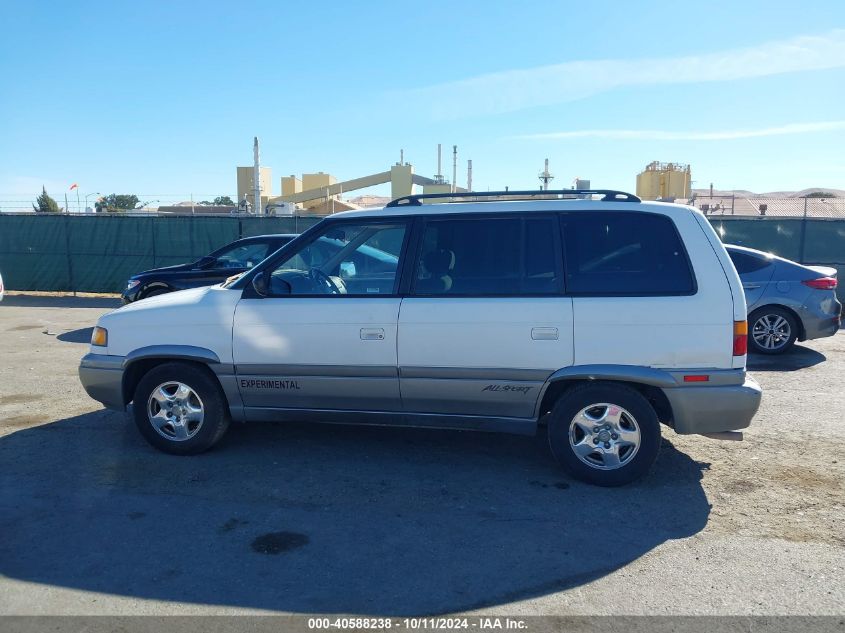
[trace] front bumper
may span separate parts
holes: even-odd
[[[750,376],[746,375],[744,384],[729,385],[684,387],[667,388],[662,390],[671,404],[675,431],[680,434],[698,434],[731,431],[747,428],[760,405],[762,391],[758,383]]]
[[[98,401],[108,408],[121,411],[125,411],[125,402],[123,396],[123,369],[124,357],[88,353],[81,359],[79,369],[79,376],[82,384],[89,396]]]
[[[130,289],[126,289],[122,292],[121,297],[122,304],[124,305],[138,300],[141,291],[141,287],[140,285]]]

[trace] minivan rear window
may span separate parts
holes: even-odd
[[[578,295],[609,295],[618,296],[695,294],[695,283],[686,252],[671,218],[657,214],[600,212],[596,213],[575,213],[564,215],[564,232],[567,293]]]

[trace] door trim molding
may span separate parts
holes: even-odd
[[[259,407],[244,407],[245,420],[252,422],[299,422],[380,426],[466,430],[524,435],[535,435],[537,424],[535,418],[522,418],[397,412],[353,410],[275,408]]]

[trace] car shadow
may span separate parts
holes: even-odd
[[[84,297],[44,295],[14,294],[12,295],[6,294],[1,306],[27,307],[72,308],[117,308],[121,306],[121,300],[117,297]]]
[[[69,331],[57,335],[56,339],[63,342],[76,343],[90,343],[93,330],[93,326]]]
[[[446,613],[504,604],[580,586],[626,566],[666,541],[693,536],[705,527],[711,509],[700,482],[707,465],[695,462],[666,441],[654,472],[628,488],[607,489],[589,486],[563,477],[547,452],[545,432],[529,437],[396,428],[258,424],[233,426],[215,450],[196,457],[173,457],[152,450],[120,413],[98,411],[14,432],[0,439],[0,531],[0,574],[24,581],[143,599],[300,612],[412,615]]]
[[[796,344],[791,349],[782,354],[777,355],[749,354],[747,358],[747,368],[752,371],[794,371],[804,369],[826,361],[827,357],[823,354],[813,349]]]

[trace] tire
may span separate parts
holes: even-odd
[[[767,306],[754,311],[749,317],[748,322],[749,331],[748,340],[749,350],[754,353],[770,355],[781,354],[787,351],[793,346],[798,334],[798,323],[794,315],[787,310],[774,306]]]
[[[142,299],[144,299],[164,294],[171,292],[169,288],[160,287],[156,287],[144,293]]]
[[[189,455],[201,453],[212,447],[224,434],[230,422],[228,404],[219,384],[207,368],[185,362],[170,362],[155,367],[142,377],[135,390],[133,402],[133,415],[136,424],[143,437],[154,447],[164,452],[179,455]]]
[[[565,471],[576,479],[595,485],[608,487],[626,485],[645,475],[652,467],[658,455],[661,443],[660,425],[655,410],[644,396],[634,389],[625,385],[609,382],[596,382],[577,386],[565,392],[556,402],[549,417],[548,437],[552,454]]]

